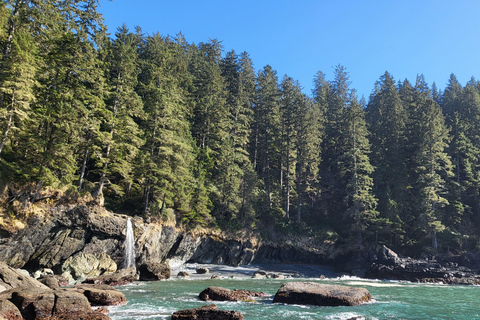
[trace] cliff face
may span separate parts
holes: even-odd
[[[104,252],[121,267],[123,263],[124,242],[126,235],[127,216],[112,213],[99,206],[75,205],[77,206],[59,206],[51,209],[49,214],[44,217],[33,217],[29,222],[27,227],[12,237],[1,239],[0,250],[0,260],[16,268],[24,268],[32,271],[42,268],[50,268],[59,273],[63,264],[69,257],[82,254],[100,255]],[[290,244],[254,243],[250,240],[224,239],[211,235],[195,235],[169,227],[144,222],[141,217],[132,218],[135,236],[136,260],[137,265],[148,262],[168,262],[172,267],[188,261],[202,263],[214,263],[236,265],[265,262],[302,263],[322,264],[326,254],[305,247],[299,248]]]

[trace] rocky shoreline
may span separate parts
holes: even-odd
[[[360,277],[364,278],[386,280],[401,280],[413,282],[430,283],[456,284],[461,285],[480,285],[480,251],[463,253],[459,255],[447,254],[432,256],[428,259],[416,259],[409,257],[401,257],[393,251],[385,246],[373,246],[357,252],[348,258],[342,258],[337,261],[337,265],[341,271]]]
[[[480,284],[480,252],[472,252],[459,255],[445,255],[423,259],[415,259],[400,256],[385,246],[376,245],[335,256],[328,246],[320,247],[309,244],[258,242],[253,240],[225,239],[213,234],[195,234],[179,230],[175,228],[147,222],[139,217],[133,217],[132,221],[135,237],[135,263],[141,279],[146,280],[164,279],[170,277],[170,267],[174,268],[189,262],[237,266],[263,263],[267,264],[328,265],[340,272],[361,277],[376,279],[403,280],[418,282],[439,282],[449,284]],[[32,275],[43,270],[48,270],[57,275],[61,275],[70,283],[109,274],[123,267],[124,246],[127,216],[112,213],[97,205],[65,205],[51,208],[47,215],[32,217],[26,227],[17,233],[0,238],[0,260],[15,268],[27,269]]]

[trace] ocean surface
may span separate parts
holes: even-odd
[[[140,282],[118,287],[126,296],[128,303],[123,306],[110,307],[108,316],[115,320],[158,319],[171,319],[171,315],[178,310],[195,308],[214,303],[221,309],[240,311],[246,320],[303,319],[348,319],[361,316],[365,319],[480,319],[480,286],[456,286],[437,284],[422,284],[405,282],[372,280],[337,275],[332,270],[316,266],[276,265],[267,265],[243,267],[235,267],[204,265],[210,270],[210,274],[200,275],[195,274],[195,265],[185,265],[172,271],[172,278],[164,281],[148,282]],[[367,288],[374,298],[373,302],[354,307],[326,307],[276,304],[272,304],[273,297],[282,284],[289,281],[310,281],[322,283],[361,287]],[[268,296],[260,298],[254,302],[205,302],[198,299],[199,292],[210,286],[217,286],[233,289],[246,289],[265,292]],[[260,270],[295,276],[287,279],[252,279],[253,272]],[[191,274],[191,279],[176,279],[177,271],[187,271]],[[213,274],[219,275],[222,279],[210,279]]]

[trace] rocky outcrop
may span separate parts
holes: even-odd
[[[92,277],[114,271],[115,266],[123,266],[124,241],[126,236],[127,216],[112,213],[99,206],[93,205],[65,205],[55,207],[43,216],[33,216],[25,229],[0,243],[0,260],[16,268],[23,268],[33,272],[43,268],[49,268],[57,275],[65,271],[65,277],[71,274],[70,282],[79,278]],[[320,264],[324,262],[326,253],[309,244],[295,246],[287,241],[278,243],[256,242],[249,240],[224,239],[213,235],[196,235],[167,226],[144,222],[142,218],[136,217],[131,219],[134,228],[136,261],[137,267],[154,263],[167,263],[171,268],[187,262],[228,264],[232,265],[241,265],[253,263],[307,263]]]
[[[64,277],[68,279],[72,278],[75,279],[84,279],[88,277],[96,277],[102,275],[106,273],[114,273],[117,269],[117,264],[111,259],[109,255],[105,253],[97,254],[92,254],[88,253],[80,252],[68,258],[63,264],[61,270]]]
[[[106,284],[111,286],[115,286],[124,285],[139,280],[139,276],[138,275],[135,267],[125,269],[121,269],[112,274],[108,274],[96,277],[91,278],[87,278],[83,283],[90,284]]]
[[[174,320],[213,320],[211,319],[220,320],[242,320],[244,316],[240,313],[235,311],[223,310],[219,310],[216,305],[212,304],[212,305],[205,306],[198,308],[178,311],[174,312],[171,319]]]
[[[87,254],[101,254],[105,252],[117,263],[121,262],[122,257],[123,241],[125,237],[126,217],[113,214],[98,206],[57,206],[50,210],[49,215],[31,217],[27,227],[0,246],[0,260],[16,268],[23,268],[33,271],[43,268],[50,268],[58,274],[63,263],[69,258],[80,252]]]
[[[248,302],[253,301],[255,297],[261,297],[266,295],[262,292],[257,292],[249,290],[232,290],[225,288],[213,286],[205,289],[199,295],[199,299],[203,301],[239,301]]]
[[[124,294],[110,286],[106,285],[84,285],[73,288],[59,288],[55,285],[53,289],[44,285],[38,281],[19,272],[8,266],[4,263],[0,261],[0,279],[4,280],[2,287],[9,290],[0,291],[0,318],[11,319],[48,319],[52,320],[59,319],[109,319],[108,317],[91,309],[91,305],[99,306],[124,304],[126,301]],[[44,279],[56,279],[56,276],[48,276]]]
[[[186,271],[180,271],[179,273],[178,271],[177,278],[189,278],[190,276],[190,274]]]
[[[357,276],[376,279],[403,280],[415,282],[426,282],[450,284],[469,284],[480,285],[480,279],[479,269],[472,269],[465,266],[467,265],[476,268],[475,258],[467,259],[470,263],[466,263],[464,259],[467,257],[475,257],[474,253],[468,253],[457,256],[450,255],[446,256],[442,255],[437,257],[432,256],[428,259],[415,259],[408,257],[401,257],[392,250],[384,246],[372,246],[347,255],[349,259],[342,259],[335,262],[341,271],[345,271]]]
[[[0,319],[15,320],[23,320],[23,318],[20,312],[16,306],[11,302],[8,300],[0,300]]]
[[[209,269],[205,267],[197,267],[196,269],[196,273],[199,274],[205,274],[209,273]]]
[[[54,276],[48,276],[44,277],[37,280],[51,289],[55,289],[60,288],[59,282],[57,278]]]
[[[1,301],[10,301],[17,309],[23,319],[40,319],[66,315],[74,313],[77,314],[88,314],[92,315],[96,314],[92,309],[87,299],[83,294],[71,289],[59,289],[57,290],[43,289],[16,288],[11,290],[10,299]]]
[[[424,260],[408,258],[400,258],[397,263],[388,265],[383,263],[373,262],[366,273],[366,277],[378,279],[388,279],[403,280],[415,282],[439,283],[450,284],[475,285],[480,285],[480,276],[477,271],[464,267],[453,264],[449,264],[441,263],[436,260]]]
[[[334,285],[328,285],[319,283],[307,282],[289,282],[281,287],[274,296],[273,303],[281,303],[305,305],[330,306],[356,306],[369,301],[373,298],[366,289],[362,288]]]
[[[153,281],[169,279],[171,274],[171,270],[168,264],[157,262],[146,262],[138,267],[139,275],[140,280],[145,281]]]
[[[81,293],[86,296],[88,300],[92,306],[122,305],[126,303],[126,299],[123,293],[108,285],[99,285],[85,284],[81,284],[74,287]]]
[[[48,287],[36,280],[30,277],[15,269],[10,267],[6,264],[0,260],[0,292],[19,287],[35,288],[48,289]]]

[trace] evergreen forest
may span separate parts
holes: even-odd
[[[275,233],[313,235],[338,243],[355,244],[382,243],[398,249],[419,250],[426,247],[442,251],[472,249],[480,245],[480,83],[473,78],[463,87],[452,73],[444,90],[427,83],[421,74],[414,83],[396,79],[387,72],[380,76],[367,100],[359,97],[350,85],[347,69],[339,64],[329,80],[323,72],[312,70],[314,88],[310,96],[303,93],[299,82],[286,75],[280,77],[270,65],[257,70],[247,52],[225,51],[220,40],[212,39],[198,44],[188,43],[183,35],[144,34],[140,28],[133,30],[121,25],[113,35],[108,34],[101,15],[97,12],[98,0],[4,0],[0,5],[0,190],[6,212],[14,212],[15,203],[27,206],[61,193],[64,200],[89,199],[117,212],[148,217],[189,229],[212,228],[234,233],[246,229],[267,238]]]

